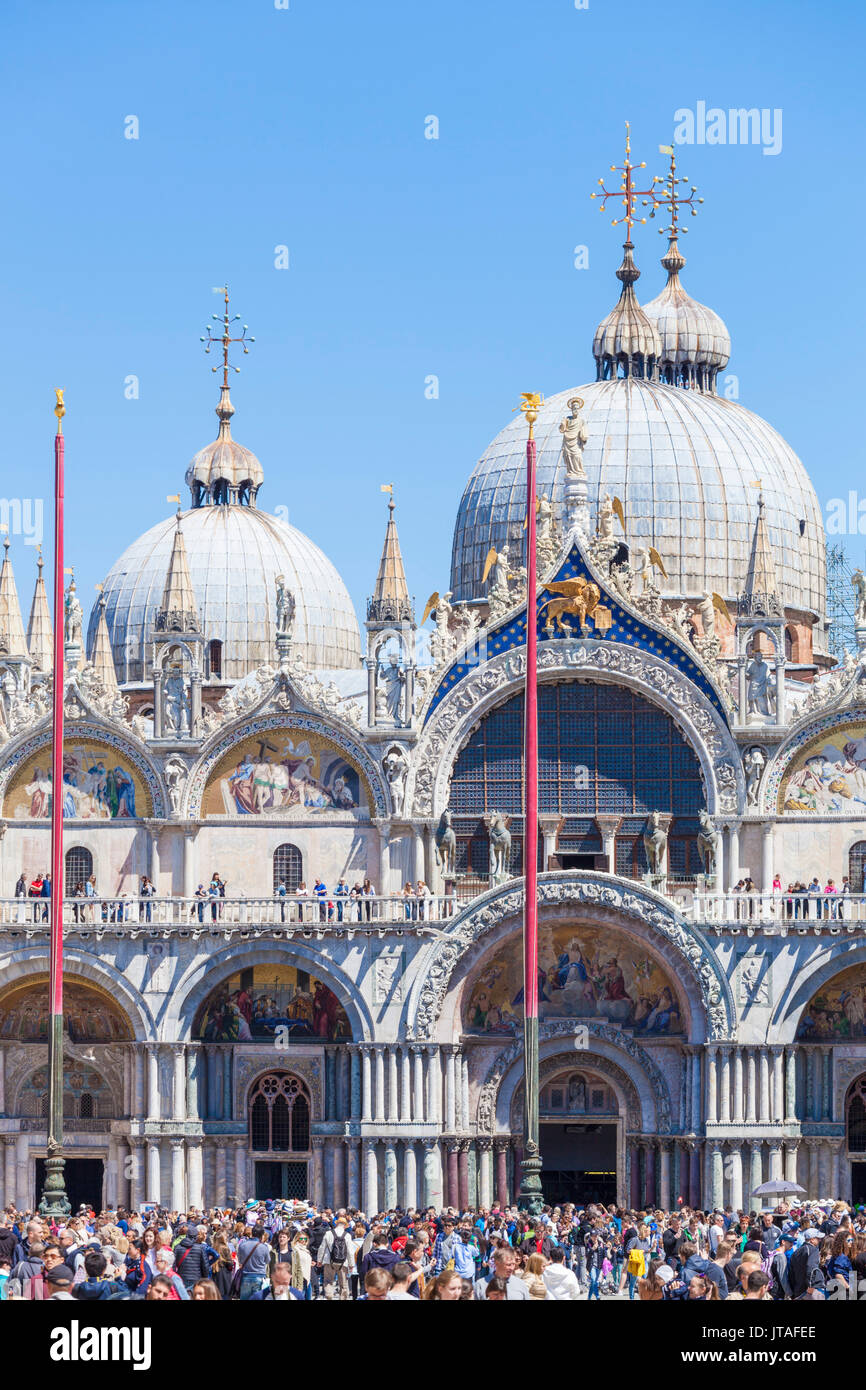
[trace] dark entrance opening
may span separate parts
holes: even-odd
[[[66,1158],[64,1172],[66,1191],[74,1215],[82,1204],[87,1204],[97,1213],[103,1208],[103,1181],[104,1163],[102,1159]],[[35,1159],[35,1205],[41,1201],[45,1182],[45,1159]]]
[[[555,1205],[571,1202],[594,1202],[607,1204],[616,1201],[616,1124],[556,1124],[542,1123],[540,1137],[542,1158],[544,1165],[541,1176],[545,1202]]]
[[[257,1199],[286,1199],[293,1198],[306,1199],[308,1195],[307,1188],[307,1162],[255,1161],[255,1195]]]
[[[856,1162],[851,1164],[852,1184],[852,1205],[866,1204],[866,1162]]]
[[[593,854],[578,854],[559,853],[557,857],[560,867],[564,870],[572,869],[593,870],[597,868],[597,860],[604,857]],[[608,861],[604,860],[605,866]]]

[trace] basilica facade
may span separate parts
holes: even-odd
[[[410,598],[392,502],[363,626],[334,565],[308,537],[264,509],[266,470],[232,435],[233,407],[225,375],[216,436],[187,469],[191,505],[134,540],[108,574],[86,631],[73,581],[65,609],[65,1139],[72,1200],[178,1207],[292,1195],[365,1209],[512,1200],[519,1182],[523,1117],[522,1036],[523,694],[527,625],[538,644],[540,757],[539,924],[541,1147],[546,1198],[746,1206],[760,1181],[786,1176],[814,1195],[866,1200],[866,696],[862,642],[839,662],[828,654],[825,545],[820,506],[803,464],[770,425],[724,392],[729,339],[722,318],[686,293],[676,235],[671,235],[659,296],[640,307],[630,241],[618,272],[622,293],[594,336],[595,380],[549,397],[537,417],[539,594],[527,597],[523,564],[526,431],[520,416],[497,435],[470,477],[457,510],[450,579],[419,617]],[[0,1180],[3,1201],[30,1208],[39,1199],[46,1142],[48,902],[30,895],[50,862],[52,624],[40,571],[26,624],[8,546],[0,586]],[[788,892],[813,880],[846,893]]]

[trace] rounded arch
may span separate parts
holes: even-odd
[[[852,1036],[850,1017],[845,1036],[835,1036],[831,1031],[823,1035],[824,1021],[816,1031],[807,1024],[807,1015],[817,999],[834,986],[839,976],[852,974],[851,982],[858,994],[851,993],[851,1005],[855,1010],[855,1021],[861,1001],[866,1009],[866,944],[832,938],[826,944],[820,939],[815,941],[816,951],[804,968],[795,972],[788,987],[779,1000],[770,1026],[772,1037],[780,1043],[792,1042],[796,1039],[828,1042],[853,1040],[853,1036],[866,1039],[866,1027],[857,1026],[857,1034]],[[841,1008],[846,1007],[840,997]]]
[[[93,716],[83,720],[71,720],[67,723],[65,738],[71,743],[91,741],[100,744],[105,744],[127,759],[141,778],[149,795],[151,806],[148,815],[157,818],[165,816],[167,806],[162,779],[145,746],[131,731],[118,732],[117,725]],[[0,768],[0,813],[8,817],[7,794],[16,773],[30,757],[49,748],[52,741],[52,725],[47,719],[37,727],[11,740],[4,750],[3,762]],[[142,819],[142,810],[137,808],[137,819]]]
[[[107,960],[95,960],[70,943],[64,945],[64,980],[71,984],[77,981],[91,984],[115,1001],[129,1024],[133,1042],[156,1041],[156,1026],[152,1013],[139,991],[129,984],[127,977]],[[33,946],[0,953],[0,973],[4,995],[14,983],[20,987],[46,974],[46,949]]]
[[[387,789],[381,769],[360,741],[348,734],[338,722],[305,713],[288,710],[277,714],[265,714],[252,718],[242,716],[213,734],[205,744],[188,778],[178,815],[194,819],[200,817],[204,792],[211,775],[224,755],[247,739],[258,734],[266,735],[280,729],[290,728],[318,735],[344,754],[349,762],[355,764],[364,777],[370,797],[370,814],[385,817],[389,803]]]
[[[857,839],[848,847],[848,874],[851,893],[858,894],[863,893],[866,880],[866,839]]]
[[[325,956],[320,949],[293,940],[290,945],[268,946],[256,941],[241,941],[212,955],[194,959],[174,988],[160,1027],[161,1041],[192,1041],[193,1020],[210,993],[232,975],[249,967],[271,965],[300,967],[331,989],[346,1013],[354,1042],[372,1040],[374,1031],[372,1015],[360,989],[344,969]]]
[[[781,814],[783,810],[783,793],[787,787],[789,777],[796,771],[799,760],[819,752],[825,743],[841,742],[848,731],[853,736],[862,737],[866,720],[866,708],[846,704],[846,707],[817,715],[812,711],[806,711],[796,722],[771,759],[764,775],[759,809],[766,814]],[[847,809],[840,812],[821,810],[822,815],[838,815],[844,819],[851,815]],[[853,687],[850,683],[838,698],[846,701]],[[855,686],[859,677],[856,672],[851,680]]]
[[[606,922],[638,937],[666,961],[682,988],[690,1011],[690,1041],[695,1042],[730,1038],[736,1025],[736,1011],[729,983],[715,955],[698,931],[657,893],[633,882],[583,871],[540,874],[538,883],[539,921],[570,920],[579,910],[582,920]],[[522,880],[514,880],[475,899],[449,922],[448,928],[419,957],[414,981],[405,1006],[403,1023],[410,1037],[451,1041],[455,1001],[452,997],[445,1020],[443,1014],[456,971],[460,980],[486,949],[485,937],[492,945],[516,932],[522,911]]]
[[[585,1067],[601,1072],[612,1086],[629,1129],[646,1133],[670,1134],[672,1126],[671,1098],[666,1080],[648,1053],[630,1038],[606,1024],[591,1022],[585,1025],[589,1034],[589,1048],[577,1050],[575,1027],[563,1023],[541,1024],[539,1031],[539,1075],[555,1075],[559,1069]],[[499,1053],[488,1069],[479,1091],[476,1116],[479,1133],[509,1133],[514,1096],[524,1079],[522,1039],[517,1039]]]
[[[71,845],[65,852],[64,894],[68,898],[74,897],[77,884],[84,885],[93,874],[94,870],[93,856],[91,851],[86,846],[78,845]]]
[[[714,815],[733,815],[745,809],[745,790],[740,755],[726,720],[710,699],[674,665],[645,651],[593,640],[559,639],[542,642],[539,651],[539,680],[578,679],[621,685],[638,693],[671,717],[697,758],[702,772],[707,809]],[[417,817],[438,817],[447,806],[451,774],[458,753],[484,714],[522,690],[525,671],[525,652],[518,648],[494,656],[459,680],[433,710],[419,738],[407,780],[406,804]]]
[[[753,650],[753,643],[755,638],[762,635],[768,638],[771,645],[774,660],[784,659],[784,648],[780,640],[779,629],[767,623],[759,622],[741,628],[737,646],[739,655],[745,655]]]
[[[117,1093],[116,1079],[107,1074],[109,1070],[90,1060],[67,1055],[64,1060],[63,1096],[63,1112],[66,1119],[101,1120],[121,1119],[124,1113],[121,1096]],[[8,1114],[20,1118],[39,1119],[48,1117],[48,1065],[46,1060],[30,1068],[16,1081],[12,1080],[7,1092],[6,1106]]]

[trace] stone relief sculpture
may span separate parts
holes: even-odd
[[[181,667],[177,662],[170,666],[165,682],[163,697],[164,701],[163,724],[166,733],[175,734],[181,737],[188,735],[190,731],[190,712],[188,686]]]
[[[747,714],[771,718],[775,709],[775,693],[770,668],[762,653],[758,652],[752,654],[746,669],[747,695]]]

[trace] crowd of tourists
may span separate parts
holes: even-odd
[[[0,1300],[310,1301],[314,1299],[372,1301],[559,1301],[618,1297],[646,1301],[793,1300],[856,1297],[858,1281],[866,1281],[866,1209],[829,1202],[754,1211],[634,1211],[598,1205],[548,1207],[535,1220],[514,1208],[495,1206],[474,1211],[394,1210],[369,1216],[354,1210],[317,1209],[303,1202],[251,1200],[238,1209],[174,1212],[152,1207],[133,1212],[82,1210],[59,1223],[8,1207],[0,1220]]]

